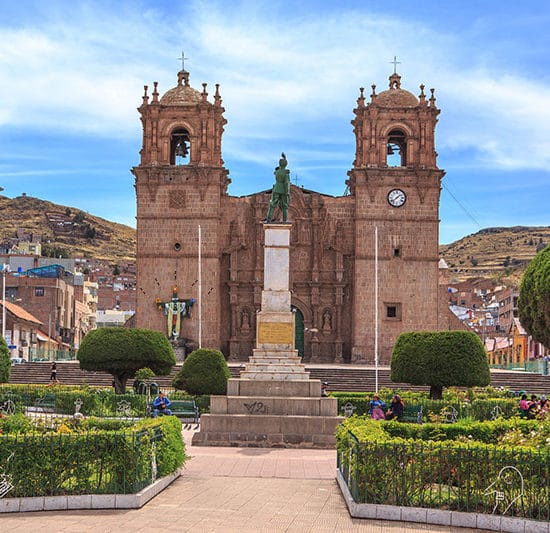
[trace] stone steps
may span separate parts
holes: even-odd
[[[354,367],[330,365],[310,367],[306,364],[306,369],[310,374],[310,378],[329,382],[329,390],[335,391],[366,392],[375,391],[375,371],[373,367]],[[525,390],[529,393],[550,395],[550,376],[543,376],[538,374],[515,371],[491,370],[492,386],[497,387],[507,387],[513,390]],[[78,362],[57,362],[57,379],[64,384],[88,384],[94,386],[111,386],[112,378],[107,372],[90,372],[80,370]],[[50,369],[50,362],[36,362],[12,366],[9,383],[26,383],[45,384],[49,383]],[[399,388],[403,390],[430,390],[425,386],[416,386],[405,384],[394,384],[389,378],[389,367],[379,367],[379,388]],[[156,379],[161,386],[171,386],[172,379],[181,368],[181,364],[177,364],[172,370],[169,376],[160,376]],[[229,368],[233,377],[239,377],[241,371],[245,366],[241,363],[230,363]]]
[[[337,411],[337,398],[311,397],[255,396],[212,396],[210,406],[210,414],[230,414],[269,415],[302,416],[330,416]]]
[[[201,415],[201,430],[193,436],[193,445],[224,446],[230,446],[279,447],[312,447],[326,448],[335,446],[335,428],[342,421],[342,417],[332,416],[294,416],[234,414],[229,415],[217,414]]]

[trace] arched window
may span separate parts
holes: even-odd
[[[391,130],[388,136],[387,145],[387,154],[386,165],[393,167],[403,167],[407,165],[406,149],[407,147],[406,136],[401,130]]]
[[[182,128],[180,128],[173,131],[171,135],[170,156],[170,165],[185,165],[189,164],[190,158],[190,143],[188,131]]]

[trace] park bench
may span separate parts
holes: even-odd
[[[171,404],[169,408],[174,416],[185,418],[193,418],[194,422],[197,423],[200,416],[200,411],[194,399],[187,399],[183,400],[171,400]],[[153,402],[148,403],[148,413],[153,417],[154,409]]]
[[[409,422],[422,424],[423,420],[423,406],[419,405],[405,405],[402,417],[398,421],[405,422]]]
[[[34,409],[44,412],[54,412],[56,398],[55,394],[46,393],[42,397],[37,399],[34,403]]]

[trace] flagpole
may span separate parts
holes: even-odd
[[[374,346],[375,372],[375,392],[378,392],[379,385],[378,382],[378,358],[378,324],[379,320],[378,313],[379,313],[378,308],[378,257],[378,226],[375,226],[375,277],[374,281],[375,291],[375,342]]]
[[[201,245],[201,227],[199,224],[198,229],[198,304],[199,308],[198,327],[198,347],[201,348],[202,346],[202,268]]]

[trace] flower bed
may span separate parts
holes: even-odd
[[[181,424],[174,416],[143,420],[133,425],[119,420],[88,419],[75,424],[67,420],[54,430],[35,426],[23,415],[17,414],[0,419],[0,476],[5,484],[7,498],[91,494],[134,494],[150,484],[156,479],[175,472],[186,461],[185,448],[181,433]]]
[[[517,420],[450,424],[401,424],[394,422],[378,422],[360,417],[354,417],[345,421],[337,430],[339,469],[348,486],[355,502],[442,509],[520,517],[546,521],[550,521],[550,424],[536,421]]]

